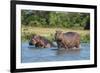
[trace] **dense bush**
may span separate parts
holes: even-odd
[[[31,26],[46,27],[57,27],[72,28],[77,28],[77,29],[81,27],[84,29],[84,28],[88,28],[89,30],[90,25],[89,21],[90,23],[90,17],[89,13],[85,13],[73,12],[61,12],[47,11],[41,11],[27,10],[22,10],[21,13],[21,21],[22,25]]]

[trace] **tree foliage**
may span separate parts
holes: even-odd
[[[90,25],[90,14],[89,13],[85,13],[73,12],[62,12],[58,11],[60,12],[52,11],[43,11],[29,10],[22,10],[21,13],[21,24],[24,25],[28,26],[43,27],[56,27],[71,28],[81,27],[85,29],[85,28],[88,29],[89,29]]]

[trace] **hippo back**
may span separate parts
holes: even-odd
[[[64,33],[64,38],[65,38],[71,42],[73,41],[74,42],[80,42],[80,35],[78,33],[74,32],[66,32],[68,33]]]

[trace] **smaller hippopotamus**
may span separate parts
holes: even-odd
[[[49,48],[52,47],[52,43],[44,37],[34,34],[29,42],[29,45],[35,45],[35,47],[45,48]]]
[[[37,34],[33,34],[31,38],[30,37],[29,45],[35,45],[35,41],[34,38],[36,35]]]
[[[55,35],[55,39],[57,43],[59,49],[60,48],[70,49],[73,48],[78,48],[79,50],[80,42],[80,35],[76,32],[68,32],[64,33],[61,31],[56,31]]]

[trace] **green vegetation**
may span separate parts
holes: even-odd
[[[21,13],[21,21],[22,25],[30,26],[37,27],[53,27],[68,28],[75,28],[79,29],[77,28],[86,29],[84,28],[89,29],[90,25],[89,26],[90,22],[89,24],[90,20],[90,14],[89,13],[85,13],[73,12],[63,12],[49,11],[41,11],[27,10],[22,10]]]
[[[91,31],[87,30],[76,30],[72,29],[58,28],[45,28],[37,27],[33,27],[23,26],[22,31],[22,40],[29,40],[30,38],[33,34],[37,34],[41,36],[43,36],[50,40],[50,41],[54,41],[54,35],[56,30],[59,29],[63,31],[63,32],[67,32],[71,31],[79,33],[81,37],[81,42],[89,42],[90,41],[90,37],[89,32]]]
[[[88,13],[71,12],[62,12],[58,11],[60,12],[52,11],[42,11],[26,10],[22,10],[21,12],[21,16],[22,32],[22,36],[21,34],[22,40],[29,40],[33,34],[37,34],[43,36],[52,41],[54,41],[54,35],[56,30],[59,30],[57,29],[64,31],[62,32],[67,32],[71,31],[79,33],[81,37],[81,42],[90,42],[90,30],[89,32],[90,26],[90,14]]]

